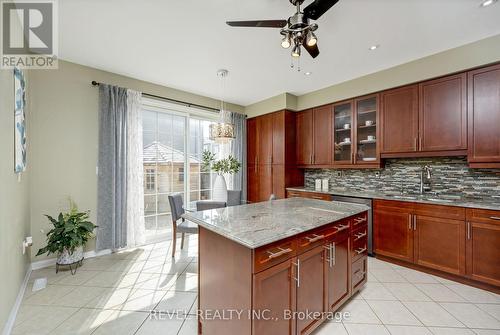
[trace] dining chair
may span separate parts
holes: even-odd
[[[226,207],[226,202],[219,201],[205,200],[201,200],[196,202],[196,207],[197,211],[201,211],[213,209],[217,208],[221,208]]]
[[[227,206],[234,206],[241,205],[242,190],[228,190],[227,193]]]
[[[189,221],[187,221],[181,216],[184,214],[183,201],[182,194],[176,193],[177,194],[168,195],[169,204],[170,206],[173,226],[172,227],[172,257],[175,257],[176,245],[177,233],[182,233],[181,244],[181,249],[183,249],[184,244],[185,234],[198,234],[198,229],[197,225]]]

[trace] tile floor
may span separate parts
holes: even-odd
[[[184,250],[178,252],[174,262],[170,256],[170,241],[163,242],[123,252],[86,260],[74,277],[67,271],[56,274],[53,267],[33,272],[12,334],[102,334],[195,335],[197,326],[195,318],[197,287],[197,237],[191,235]],[[487,335],[500,334],[500,296],[495,294],[377,260],[369,257],[369,281],[363,290],[340,310],[350,315],[339,322],[327,322],[316,331],[314,335],[376,335],[380,334],[391,335],[462,335],[470,334]],[[46,289],[33,293],[31,289],[34,279],[47,276],[48,284]],[[163,311],[183,311],[179,316],[171,319],[160,315],[150,317],[150,310]]]

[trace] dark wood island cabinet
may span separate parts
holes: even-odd
[[[239,334],[243,335],[310,334],[328,317],[328,312],[334,312],[367,282],[367,255],[366,248],[367,214],[365,206],[301,198],[291,198],[275,201],[186,214],[187,219],[199,224],[199,316],[199,334]],[[222,319],[208,317],[216,311],[228,318]]]

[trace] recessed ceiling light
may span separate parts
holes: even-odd
[[[373,45],[368,49],[372,51],[377,49],[381,46],[377,44],[378,45]]]
[[[310,71],[303,73],[307,76],[309,76],[313,73],[312,72],[308,72]]]
[[[496,2],[498,1],[496,0],[485,0],[481,3],[480,7],[486,7],[491,5],[495,3]]]

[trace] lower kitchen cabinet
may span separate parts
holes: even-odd
[[[297,277],[293,258],[254,275],[253,293],[254,309],[256,312],[271,311],[279,311],[281,312],[263,316],[266,318],[275,318],[276,321],[271,322],[259,317],[254,317],[252,325],[253,330],[252,334],[272,335],[277,334],[292,335],[296,334],[295,322],[292,318],[286,319],[281,311],[286,310],[293,312],[296,310],[296,287],[295,278]]]
[[[405,203],[389,201],[374,201],[374,252],[377,254],[409,262],[413,262],[414,254],[413,241],[412,209]]]
[[[466,253],[467,275],[472,279],[498,286],[500,286],[500,211],[468,209],[467,214]]]
[[[423,267],[449,273],[464,278],[500,287],[500,211],[477,209],[468,209],[452,206],[432,205],[404,202],[381,200],[374,200],[374,236],[375,254],[403,261]]]
[[[325,277],[324,273],[325,269],[325,249],[323,244],[302,254],[297,257],[297,270],[298,274],[297,279],[297,313],[319,312],[318,314],[324,311],[324,281]],[[304,318],[297,318],[297,334],[308,334],[320,324],[321,317],[316,319]]]
[[[414,262],[419,265],[459,275],[465,275],[465,239],[466,225],[464,221],[457,220],[416,215],[414,218]]]
[[[323,312],[334,311],[350,298],[353,292],[357,291],[366,283],[367,275],[367,255],[361,255],[353,262],[354,256],[351,251],[350,244],[351,239],[366,239],[366,224],[353,230],[353,223],[360,222],[368,214],[365,212],[354,217],[337,222],[327,227],[323,227],[315,231],[304,233],[295,240],[282,241],[256,249],[254,256],[255,264],[253,278],[253,290],[252,297],[253,309],[257,314],[263,311],[276,311],[270,314],[264,314],[265,319],[254,318],[252,322],[252,334],[265,335],[286,334],[309,335],[324,321]],[[317,319],[310,318],[311,313],[317,313]],[[265,320],[270,317],[277,321]],[[287,311],[287,315],[281,311]],[[308,313],[308,317],[302,317]],[[289,318],[292,314],[296,316]]]
[[[347,234],[344,238],[333,242],[328,246],[327,252],[328,250],[327,268],[325,272],[326,276],[326,310],[335,310],[349,298],[350,290],[350,276],[349,271],[350,267],[349,260],[349,238]]]

